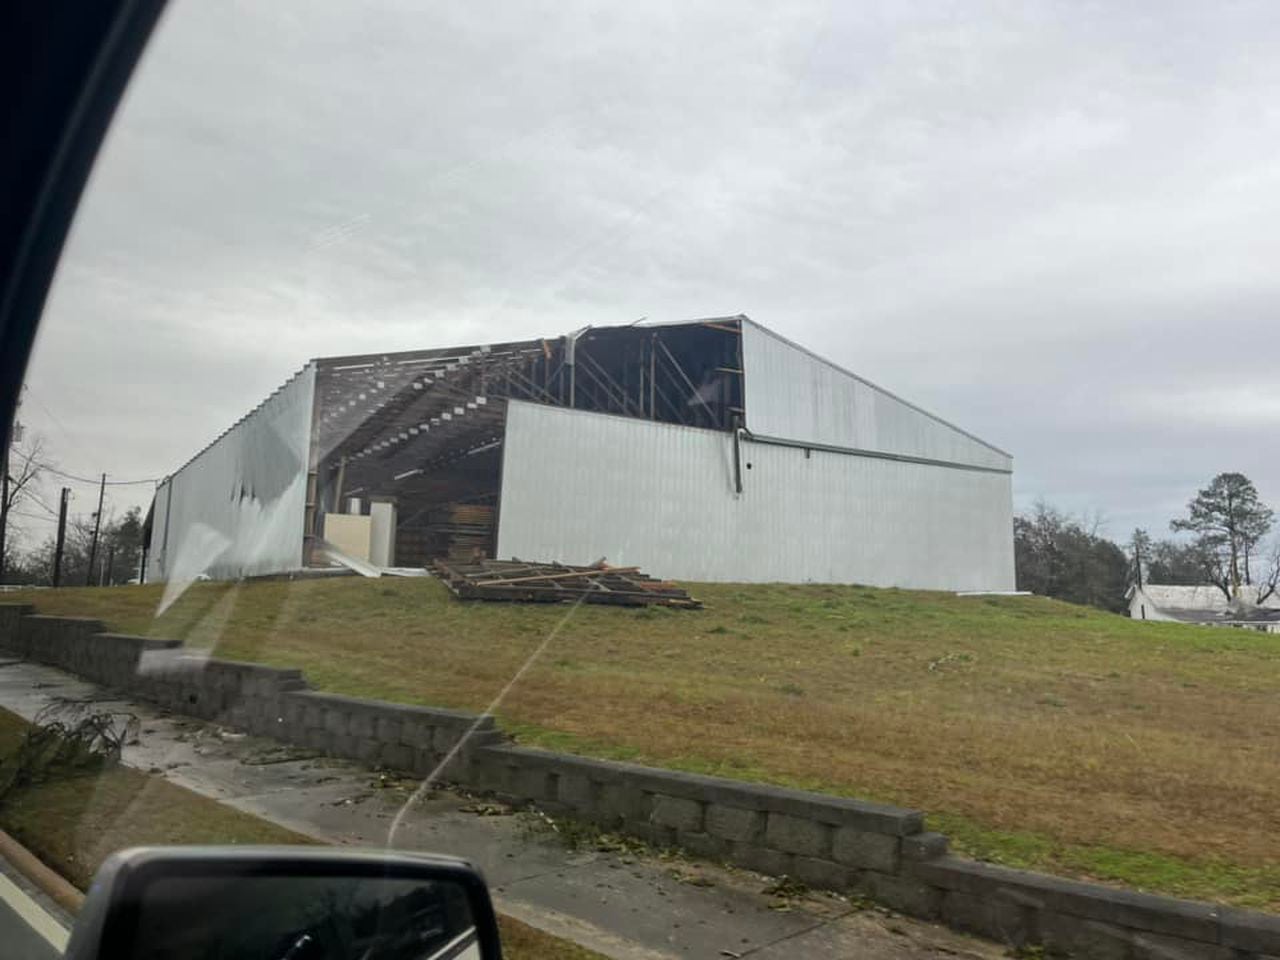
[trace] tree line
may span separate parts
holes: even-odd
[[[1122,613],[1127,607],[1125,593],[1132,583],[1215,586],[1229,603],[1260,605],[1280,590],[1280,540],[1266,541],[1274,525],[1274,511],[1262,501],[1254,484],[1241,473],[1221,473],[1189,501],[1186,515],[1170,520],[1169,531],[1185,537],[1154,539],[1145,529],[1135,529],[1123,546],[1101,535],[1101,521],[1074,518],[1042,502],[1013,520],[1017,588],[1035,593]]]
[[[38,494],[41,479],[57,467],[50,467],[42,439],[35,437],[25,444],[15,443],[7,450],[0,477],[0,583],[52,585],[57,539],[53,533],[36,543],[25,542],[20,534],[21,520],[35,518],[56,520],[57,511]],[[142,508],[134,506],[118,517],[104,511],[98,531],[97,549],[92,546],[97,513],[68,515],[59,579],[62,585],[119,584],[139,578],[144,546]]]

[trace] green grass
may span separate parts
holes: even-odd
[[[1040,598],[969,597],[861,587],[703,584],[689,587],[706,605],[703,610],[578,608],[499,707],[499,720],[525,742],[555,749],[899,803],[925,810],[961,851],[1000,862],[1152,890],[1269,908],[1280,902],[1280,635],[1140,622]],[[340,580],[197,585],[157,620],[158,587],[39,591],[30,595],[43,611],[99,616],[116,629],[178,637],[224,656],[303,668],[315,686],[336,692],[475,710],[486,706],[569,611],[565,607],[459,603],[432,580]]]
[[[311,844],[317,841],[134,769],[118,765],[101,772],[36,784],[21,790],[0,806],[0,826],[75,886],[85,891],[101,862],[114,851],[130,846],[168,844]],[[498,917],[505,956],[515,960],[604,960],[600,955],[505,916]],[[0,766],[16,750],[29,725],[24,719],[0,708]]]

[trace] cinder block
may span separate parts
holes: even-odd
[[[652,801],[651,821],[662,826],[667,826],[682,832],[699,833],[703,831],[703,805],[694,800],[655,794]]]
[[[707,805],[705,813],[705,828],[706,832],[730,841],[750,843],[759,843],[763,836],[765,825],[765,816],[763,812],[726,806],[721,804],[712,803]]]
[[[868,870],[860,872],[856,886],[871,899],[906,914],[923,919],[935,919],[940,913],[942,894],[940,889],[910,878],[890,875]]]
[[[283,698],[282,704],[286,725],[290,727],[305,728],[306,724],[306,705],[293,698]]]
[[[1232,960],[1237,955],[1234,950],[1228,947],[1155,934],[1139,933],[1133,935],[1129,955],[1132,960]]]
[[[390,769],[405,771],[412,769],[414,757],[412,748],[400,743],[384,743],[379,746],[378,762]]]
[[[844,865],[829,860],[807,857],[795,856],[793,870],[796,877],[812,887],[837,891],[847,890],[856,886],[858,877],[856,871]]]
[[[639,788],[625,782],[609,782],[601,785],[595,812],[595,819],[606,824],[619,821],[636,822],[650,822],[651,803],[648,796]]]
[[[402,734],[402,721],[399,716],[377,716],[374,735],[379,740],[385,742],[400,742]]]
[[[835,860],[846,865],[890,874],[896,873],[899,863],[900,838],[883,834],[862,831],[843,826],[835,831],[832,841],[832,855]]]
[[[418,748],[429,748],[434,746],[434,727],[421,719],[416,717],[405,717],[402,723],[400,742],[406,746]]]
[[[348,734],[331,734],[329,752],[334,756],[349,759],[357,759],[357,739]]]
[[[354,737],[371,738],[374,734],[374,720],[369,714],[362,711],[354,711],[350,714],[347,732]]]
[[[568,807],[581,812],[593,809],[595,802],[595,792],[592,782],[587,776],[574,773],[562,773],[558,779],[558,789],[557,800]]]
[[[1280,956],[1280,916],[1253,911],[1228,908],[1221,913],[1221,942],[1225,945],[1236,949]]]
[[[1000,896],[1043,906],[1046,911],[1095,921],[1111,927],[1139,930],[1208,943],[1221,942],[1220,908],[1208,903],[1182,900],[1066,879],[947,856],[924,862],[904,862],[902,871],[932,885],[984,897]]]
[[[506,736],[499,730],[493,729],[478,728],[465,732],[465,740],[463,744],[463,750],[473,750],[483,746],[498,745],[508,742]],[[457,734],[454,739],[462,742],[463,734]]]
[[[331,735],[321,728],[307,727],[305,731],[304,742],[308,748],[322,752],[327,753],[329,748],[329,740]]]
[[[479,789],[493,791],[500,794],[511,795],[510,784],[512,771],[506,761],[482,752],[472,759],[472,775],[473,785]]]
[[[439,756],[433,749],[411,748],[412,752],[412,764],[410,769],[416,776],[424,778],[432,774],[439,764]]]
[[[675,838],[676,845],[694,856],[712,860],[722,860],[729,855],[732,847],[731,842],[704,832],[677,830]]]
[[[672,828],[656,824],[640,822],[628,822],[622,830],[627,834],[633,836],[658,849],[669,849],[677,846],[677,838],[676,831]]]
[[[778,813],[770,812],[767,818],[765,841],[766,846],[797,855],[821,858],[830,857],[831,827],[827,824]]]
[[[947,855],[949,846],[948,838],[943,834],[932,832],[927,832],[901,838],[900,852],[903,859],[915,861],[926,861]]]
[[[945,891],[941,900],[940,915],[943,922],[952,928],[986,937],[1011,947],[1020,947],[1027,944],[1039,942],[1041,935],[1038,912],[1034,910],[1006,899],[980,897],[954,891]]]
[[[347,733],[349,720],[346,712],[339,708],[331,708],[325,710],[324,728],[331,734],[336,735],[343,735]]]
[[[288,743],[296,745],[305,745],[307,728],[303,725],[294,721],[287,720],[280,726],[276,736],[280,739]]]
[[[1047,911],[1040,916],[1042,944],[1050,951],[1072,957],[1086,957],[1090,960],[1127,960],[1130,956],[1131,940],[1128,931],[1124,928],[1100,921]]]
[[[354,738],[354,759],[361,763],[371,765],[376,764],[379,755],[380,745],[379,741],[371,737]]]
[[[511,787],[514,794],[522,799],[537,801],[558,799],[558,790],[555,774],[543,768],[524,768],[516,767]]]
[[[432,769],[436,771],[437,780],[471,785],[475,781],[470,759],[467,755],[459,753],[453,755],[451,760],[445,760],[446,755],[434,754],[434,764]],[[550,803],[555,801],[542,801],[542,803]]]
[[[731,845],[730,860],[750,870],[772,876],[793,875],[795,858],[792,854],[769,848],[746,843],[735,843]]]
[[[454,728],[443,726],[432,727],[431,741],[433,748],[440,752],[446,752],[454,748],[461,738],[461,734]]]

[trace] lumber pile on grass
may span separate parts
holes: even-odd
[[[702,605],[676,584],[647,576],[634,567],[611,567],[603,564],[587,567],[548,563],[478,559],[470,562],[443,559],[434,561],[433,571],[458,598],[531,602],[583,602],[633,606],[656,605],[696,609]]]

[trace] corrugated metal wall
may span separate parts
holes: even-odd
[[[649,574],[690,580],[761,582],[841,582],[954,590],[1005,590],[1013,588],[1011,475],[748,442],[742,443],[743,493],[735,493],[732,440],[729,434],[512,401],[507,421],[497,555],[585,564],[604,557],[613,564],[642,566]]]
[[[310,363],[249,415],[236,424],[160,486],[156,496],[148,574],[149,580],[186,580],[203,573],[215,578],[232,578],[298,569],[302,564],[303,534],[315,369]]]
[[[867,450],[1009,470],[1013,467],[1010,456],[790,342],[751,321],[742,322],[746,425],[753,433],[839,447]]]

